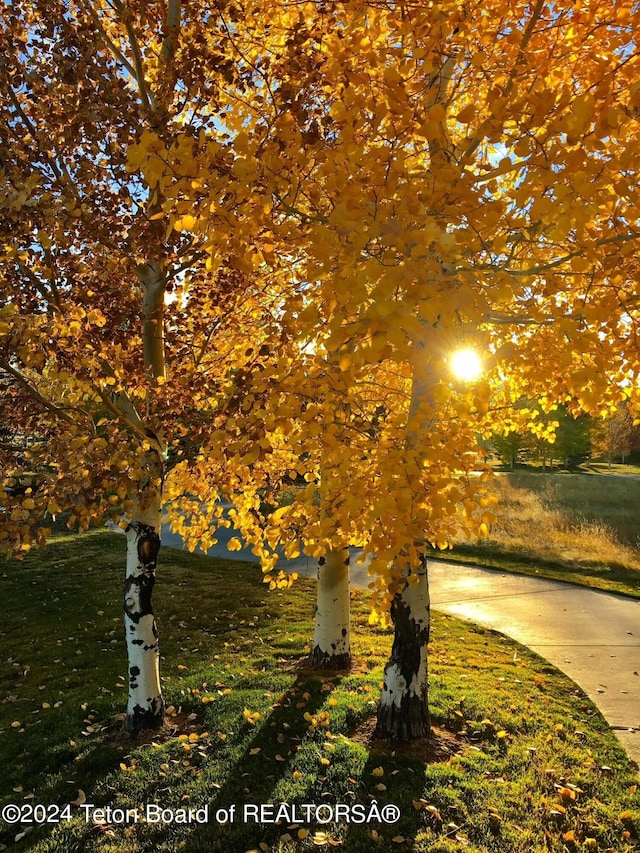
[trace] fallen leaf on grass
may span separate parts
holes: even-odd
[[[564,799],[572,800],[576,800],[576,792],[568,787],[559,787],[558,790],[559,795]]]
[[[78,807],[86,803],[87,798],[85,792],[81,789],[79,789],[76,799],[70,802],[70,804]]]

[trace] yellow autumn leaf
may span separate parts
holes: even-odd
[[[559,794],[563,799],[574,800],[576,799],[576,793],[572,789],[565,787],[561,787],[558,791]]]
[[[474,104],[470,104],[460,110],[456,116],[456,120],[461,123],[470,123],[474,118],[476,114],[476,108]]]
[[[441,122],[446,116],[446,112],[445,107],[439,103],[432,106],[427,115],[427,120],[435,122]]]

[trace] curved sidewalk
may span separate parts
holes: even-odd
[[[640,601],[564,583],[438,560],[429,562],[429,572],[432,607],[496,630],[527,646],[564,672],[581,687],[602,712],[634,762],[640,765]],[[308,557],[290,561],[282,560],[283,567],[307,577],[315,577],[316,562]],[[226,551],[226,542],[220,541],[207,555],[258,562],[248,549],[233,553]],[[352,558],[351,579],[354,586],[365,588],[369,582],[366,565],[360,565]],[[163,529],[163,545],[180,548],[182,544],[179,537]]]
[[[432,561],[430,567],[432,603],[435,608],[497,630],[531,649],[564,672],[580,686],[601,711],[633,760],[640,765],[640,601],[569,584],[486,569]]]

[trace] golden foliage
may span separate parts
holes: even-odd
[[[89,1],[71,5],[63,19],[50,3],[15,3],[3,13],[2,127],[10,150],[2,169],[0,370],[7,383],[5,418],[42,439],[26,456],[39,481],[32,494],[3,497],[0,546],[20,549],[47,536],[36,520],[47,513],[72,512],[70,525],[89,526],[109,512],[128,512],[149,481],[148,453],[162,460],[170,521],[191,544],[211,545],[223,518],[220,499],[234,503],[234,521],[278,586],[276,546],[314,556],[350,542],[372,553],[373,582],[382,608],[426,547],[447,548],[459,527],[482,533],[492,519],[478,467],[477,435],[525,417],[509,404],[524,391],[543,405],[569,400],[589,411],[612,405],[619,381],[636,377],[638,194],[638,8],[626,0],[567,5],[511,0],[505,5],[337,2],[320,6],[247,0],[242,7],[189,3],[176,21],[174,2],[132,8]],[[448,359],[462,345],[482,351],[487,374],[467,387],[453,379]],[[18,471],[14,447],[3,447],[6,472]]]

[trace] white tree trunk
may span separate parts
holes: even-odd
[[[152,595],[156,577],[155,573],[160,544],[162,497],[162,485],[166,455],[166,445],[161,437],[142,422],[137,412],[126,399],[124,404],[130,418],[151,440],[152,448],[144,457],[142,464],[145,475],[138,488],[137,505],[127,529],[127,566],[124,593],[124,620],[128,659],[129,693],[125,729],[133,733],[161,727],[164,720],[164,702],[161,692],[159,672],[159,639],[152,606]],[[143,289],[143,355],[145,370],[149,379],[154,382],[166,377],[164,350],[164,297],[166,282],[166,274],[162,262],[151,261],[136,267],[136,273]]]
[[[147,506],[136,513],[127,528],[127,565],[124,592],[124,620],[128,659],[129,693],[125,729],[133,733],[160,727],[164,720],[164,702],[161,692],[159,672],[159,638],[152,607],[152,594],[155,581],[156,562],[160,546],[161,514],[161,493],[154,489]]]
[[[320,558],[318,568],[318,576],[316,620],[313,644],[309,659],[311,666],[320,669],[347,669],[351,664],[350,641],[350,591],[349,552],[348,548],[329,550],[325,557]]]
[[[376,737],[406,740],[430,736],[430,724],[428,702],[428,647],[430,627],[430,600],[426,559],[419,570],[413,573],[414,583],[407,582],[402,590],[396,594],[391,606],[391,614],[395,632],[391,655],[385,668],[384,684],[377,711]]]

